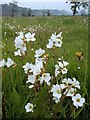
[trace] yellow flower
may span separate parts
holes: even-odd
[[[76,57],[77,55],[78,59],[82,61],[84,57],[83,52],[76,52]]]

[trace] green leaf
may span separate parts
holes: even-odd
[[[18,107],[20,103],[20,98],[16,90],[14,88],[13,91],[11,95],[11,104],[14,111],[16,108],[18,108]]]

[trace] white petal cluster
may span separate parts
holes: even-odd
[[[37,59],[35,59],[35,63],[33,65],[31,62],[31,64],[27,62],[25,65],[23,65],[24,70],[27,75],[28,75],[28,79],[26,83],[28,83],[33,84],[29,86],[30,89],[34,87],[34,85],[38,82],[41,84],[43,84],[44,81],[47,85],[50,85],[50,82],[51,78],[50,73],[46,73],[45,70],[45,66],[43,65],[47,62],[45,61],[48,57],[48,54],[45,54],[45,50],[42,50],[40,47],[38,51],[37,49],[35,52],[35,56],[33,56]]]
[[[14,52],[14,55],[17,56],[22,56],[21,53],[21,52],[22,51],[18,50]]]
[[[16,36],[14,43],[15,41],[15,45],[16,49],[20,49],[18,50],[25,52],[26,50],[26,45],[23,40],[22,40],[20,36],[18,36],[17,38]]]
[[[50,91],[51,92],[53,93],[53,101],[54,99],[56,104],[57,103],[61,101],[59,100],[63,98],[61,97],[71,97],[73,102],[73,104],[76,108],[81,107],[82,107],[85,101],[85,98],[82,98],[80,94],[79,93],[78,94],[76,90],[77,88],[80,89],[80,83],[78,81],[77,82],[75,78],[71,79],[70,78],[66,79],[67,78],[63,79],[62,83],[59,85],[60,84],[53,85],[53,86]]]
[[[4,67],[6,64],[5,60],[3,58],[0,62],[0,67]]]
[[[7,58],[7,63],[3,58],[0,62],[0,67],[5,67],[6,66],[8,68],[13,65],[14,65],[14,62],[11,58]]]
[[[45,54],[45,50],[42,50],[40,47],[38,51],[37,49],[35,52],[35,56],[33,57],[38,58]]]
[[[18,56],[22,56],[23,53],[24,55],[27,49],[26,46],[26,42],[33,41],[37,40],[34,38],[35,34],[36,33],[32,33],[32,34],[29,32],[25,34],[25,37],[24,34],[25,33],[21,32],[20,31],[19,36],[16,37],[14,41],[16,49],[19,49],[13,53],[15,54],[13,55]]]
[[[53,101],[54,99],[57,104],[59,102],[62,95],[62,89],[60,85],[58,84],[55,85],[54,84],[50,91],[51,92],[53,93]]]
[[[26,107],[25,105],[26,112],[33,112],[34,105],[31,103],[27,103]]]
[[[66,61],[59,61],[58,64],[55,65],[55,77],[59,76],[57,75],[61,73],[62,74],[66,74],[68,70],[67,68],[66,68],[69,63]]]
[[[35,37],[34,39],[35,33],[32,33],[32,35],[29,31],[26,35],[25,33],[25,39],[26,37],[25,41],[29,42],[30,41],[35,41],[36,39]]]
[[[74,78],[70,79],[69,77],[68,79],[64,78],[62,81],[62,83],[65,83],[68,87],[70,84],[71,87],[80,89],[80,85],[79,81],[78,81]]]
[[[76,94],[76,95],[72,97],[73,104],[76,108],[81,107],[82,107],[85,102],[85,98],[81,98],[81,95],[80,94]]]
[[[42,84],[44,80],[48,86],[49,84],[50,86],[50,80],[51,78],[50,73],[44,73],[41,75],[43,76],[39,78],[40,82],[40,84]]]
[[[62,35],[61,37],[62,32],[60,32],[57,36],[56,33],[52,34],[51,39],[50,37],[49,42],[46,46],[46,47],[50,49],[50,48],[57,47],[61,47],[62,45]]]

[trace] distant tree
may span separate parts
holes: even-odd
[[[81,9],[80,13],[82,14],[80,15],[85,15],[86,13],[85,9]]]
[[[47,13],[47,16],[51,16],[50,10],[48,9],[46,13]]]
[[[44,9],[42,11],[44,17],[46,14],[46,9]]]
[[[79,2],[75,0],[69,0],[65,3],[68,3],[68,1],[71,5],[71,9],[73,12],[73,17],[77,12],[78,14],[78,11],[80,8],[81,5],[85,10],[88,6],[88,2]]]
[[[15,0],[13,0],[12,3],[9,3],[11,10],[11,16],[14,17],[15,13],[17,10],[17,3],[19,3]]]
[[[22,16],[25,17],[26,16],[26,12],[23,8],[22,12]]]
[[[28,10],[28,15],[29,17],[32,16],[32,11],[30,7]]]

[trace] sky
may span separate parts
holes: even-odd
[[[65,2],[67,1],[65,0],[15,0],[19,3],[17,5],[22,7],[26,7],[29,8],[30,7],[32,9],[56,9],[65,10],[71,12],[72,12],[70,8],[70,4]],[[13,1],[11,0],[0,0],[1,5],[2,4],[7,3],[7,4]]]

